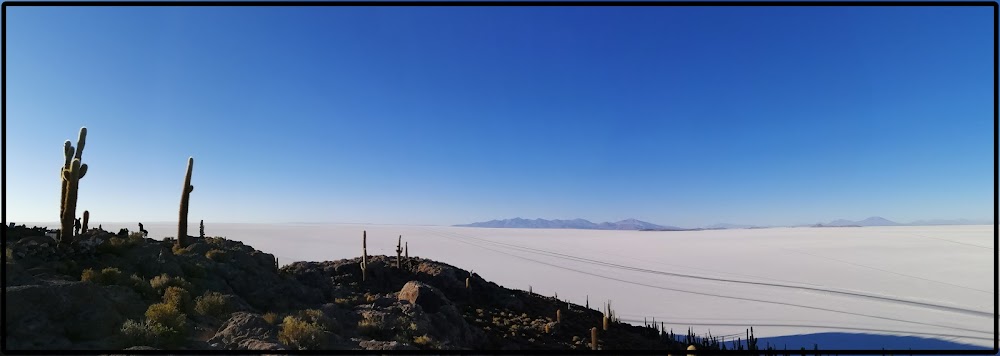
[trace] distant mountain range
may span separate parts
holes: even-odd
[[[954,220],[939,219],[927,220],[920,220],[905,224],[892,221],[878,216],[874,216],[863,220],[855,221],[840,219],[832,221],[828,223],[822,223],[809,225],[815,227],[855,227],[878,226],[918,226],[941,225],[978,225],[993,224],[993,221],[985,220],[956,219]]]
[[[460,227],[509,228],[581,229],[608,230],[674,231],[710,230],[731,229],[748,229],[767,228],[767,226],[721,223],[699,228],[684,228],[673,226],[659,225],[635,219],[627,219],[615,222],[594,223],[585,219],[557,220],[512,218],[514,219],[507,219],[456,225]],[[978,225],[994,224],[992,220],[977,220],[963,219],[947,220],[943,219],[925,220],[920,220],[907,224],[900,223],[876,216],[856,221],[842,219],[834,220],[830,222],[805,225],[799,225],[795,227],[856,227],[879,226],[915,226],[938,225]]]
[[[672,226],[664,226],[642,221],[635,219],[627,219],[616,222],[612,222],[594,223],[584,219],[562,220],[558,219],[554,220],[513,218],[514,219],[493,220],[485,222],[479,222],[468,224],[455,225],[455,226],[466,227],[507,228],[536,228],[559,229],[584,229],[607,230],[647,230],[670,231],[680,231],[685,229]]]

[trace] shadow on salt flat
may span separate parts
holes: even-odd
[[[954,342],[938,339],[908,336],[856,333],[846,333],[830,332],[826,333],[804,334],[762,338],[758,338],[758,346],[762,347],[768,343],[778,349],[799,350],[803,347],[811,351],[816,343],[820,349],[835,350],[959,350],[988,350],[992,348]],[[728,341],[727,347],[732,346]]]

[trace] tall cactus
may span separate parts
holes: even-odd
[[[199,237],[203,239],[205,238],[204,220],[200,220],[199,231]]]
[[[89,211],[85,210],[83,213],[82,228],[82,230],[85,234],[88,230],[89,216]]]
[[[397,268],[401,268],[401,259],[403,250],[402,249],[401,234],[398,239],[397,247],[396,251],[397,253]]]
[[[367,241],[366,235],[366,231],[363,231],[363,253],[361,265],[362,275],[362,280],[364,281],[366,280],[367,272],[367,256],[366,239]]]
[[[61,223],[60,242],[67,243],[72,239],[73,232],[76,215],[75,216],[78,194],[79,180],[85,176],[88,166],[81,162],[83,150],[85,146],[87,130],[86,127],[82,127],[79,133],[77,148],[74,148],[68,139],[64,144],[64,165],[61,169],[62,191],[60,209],[60,219]]]
[[[187,232],[188,223],[187,218],[189,207],[189,196],[194,187],[190,184],[191,180],[193,164],[193,157],[189,157],[182,192],[179,211],[179,219],[177,239],[175,245],[179,248],[185,248],[189,244]]]

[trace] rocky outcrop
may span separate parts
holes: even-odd
[[[127,288],[116,286],[103,287],[89,282],[76,282],[50,281],[45,284],[7,287],[5,305],[7,312],[5,327],[10,349],[65,349],[73,345],[88,344],[95,348],[107,348],[112,346],[109,337],[115,334],[123,321],[127,318],[141,316],[146,307],[135,292]]]

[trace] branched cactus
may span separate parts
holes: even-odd
[[[366,231],[363,231],[363,254],[361,263],[362,277],[362,281],[366,281],[367,271],[367,254],[366,239],[367,241],[366,235]]]
[[[397,253],[397,268],[401,268],[401,258],[403,250],[402,251],[401,234],[398,239],[397,247],[396,251]]]
[[[85,210],[83,213],[82,228],[82,230],[85,234],[88,230],[89,216],[89,211]]]
[[[76,218],[74,222],[74,236],[78,235],[80,234],[81,224],[81,220],[80,218]]]
[[[64,144],[64,165],[61,169],[62,191],[61,198],[60,219],[61,223],[60,242],[66,243],[71,242],[74,226],[79,184],[79,180],[85,176],[88,166],[81,162],[83,150],[85,146],[87,130],[84,126],[80,131],[77,145],[78,147],[74,148],[68,139]]]
[[[182,192],[179,211],[179,218],[177,238],[175,245],[179,248],[185,248],[189,244],[187,232],[187,218],[189,207],[189,196],[194,187],[190,184],[191,180],[193,164],[193,157],[189,157]]]

